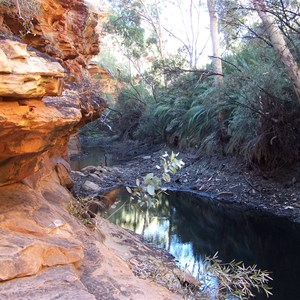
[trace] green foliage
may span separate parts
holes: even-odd
[[[137,131],[136,137],[140,138],[145,136],[149,139],[151,138],[158,141],[166,140],[172,143],[176,138],[179,142],[178,144],[181,148],[199,145],[202,139],[207,137],[216,125],[218,109],[219,104],[211,100],[214,95],[214,88],[211,81],[201,82],[195,74],[178,75],[177,73],[177,78],[173,79],[168,89],[161,88],[157,93],[156,98],[157,104],[148,106],[142,122]]]
[[[215,0],[216,7],[219,18],[219,22],[220,30],[224,38],[222,42],[226,47],[226,49],[238,49],[238,45],[240,44],[240,39],[245,31],[245,24],[247,24],[247,19],[249,16],[250,12],[249,8],[243,6],[239,1],[233,0]]]
[[[128,87],[123,89],[120,93],[118,97],[116,105],[113,108],[112,114],[110,115],[111,119],[112,117],[114,130],[119,132],[120,138],[134,138],[134,133],[139,124],[140,124],[141,118],[146,108],[147,103],[151,102],[151,97],[144,85],[140,83],[136,85],[132,84]]]
[[[186,58],[179,54],[162,57],[154,55],[150,69],[141,76],[141,83],[130,87],[122,91],[115,109],[120,113],[113,113],[114,122],[124,138],[145,139],[149,142],[167,142],[181,149],[188,148],[204,149],[210,153],[222,149],[223,154],[234,154],[240,156],[247,162],[270,168],[281,167],[300,158],[300,107],[292,86],[282,66],[278,63],[274,51],[260,25],[252,23],[249,29],[241,25],[246,19],[247,9],[239,6],[235,0],[215,1],[222,21],[227,27],[223,29],[228,44],[239,36],[239,42],[229,47],[236,52],[223,56],[224,83],[218,91],[214,85],[214,78],[209,73],[212,68],[210,64],[206,66],[207,72],[193,69],[189,70]],[[131,52],[135,49],[144,55],[149,41],[158,42],[155,34],[147,37],[141,30],[146,13],[140,1],[116,1],[118,16],[114,19],[116,32],[125,38]],[[288,38],[288,42],[296,56],[299,51],[296,46],[299,42],[299,37],[295,33],[295,21],[287,19],[287,15],[294,18],[299,4],[274,1],[270,7]],[[221,127],[219,120],[224,111],[225,118]],[[223,135],[223,126],[227,131],[227,136]],[[152,15],[155,20],[155,9]]]
[[[256,265],[246,267],[242,262],[238,262],[232,261],[228,263],[222,263],[222,261],[217,258],[217,253],[212,257],[207,257],[204,266],[205,266],[202,273],[206,274],[210,274],[210,276],[217,276],[219,285],[216,299],[226,299],[226,295],[230,294],[236,297],[241,300],[246,300],[254,297],[253,288],[258,292],[264,292],[268,298],[268,296],[272,295],[270,286],[268,284],[272,279],[269,272],[258,269]]]
[[[188,66],[188,63],[186,59],[178,54],[175,55],[169,55],[166,57],[153,59],[150,69],[144,72],[143,77],[146,83],[155,88],[160,88],[165,86],[165,84],[168,85],[172,84],[172,82],[178,78],[178,72],[175,71]]]
[[[139,13],[140,3],[137,1],[129,2],[131,1],[123,1],[123,3],[115,3],[115,9],[114,13],[110,14],[108,21],[105,27],[106,31],[116,34],[122,37],[122,43],[126,48],[131,50],[131,55],[138,59],[145,48],[144,38],[145,30],[141,26],[141,17]]]
[[[223,86],[220,90],[216,90],[210,77],[202,79],[197,73],[187,74],[178,74],[174,76],[167,88],[160,87],[156,92],[155,103],[147,104],[134,137],[140,139],[145,138],[151,141],[166,141],[181,148],[194,147],[201,149],[205,149],[211,153],[220,149],[220,137],[218,121],[219,114],[223,111],[228,112],[225,122],[228,127],[228,138],[223,142],[223,152],[242,156],[247,163],[255,163],[260,166],[273,169],[291,163],[300,157],[300,108],[295,94],[282,66],[277,64],[275,54],[272,48],[266,47],[262,41],[253,40],[240,49],[238,53],[227,56],[223,63],[225,76]]]
[[[102,49],[98,56],[96,58],[95,62],[109,72],[111,76],[121,82],[124,82],[129,83],[131,79],[130,74],[128,68],[128,64],[124,64],[124,62],[119,61],[112,52],[108,49],[104,48],[105,49]]]
[[[149,50],[151,50],[151,46],[157,44],[157,39],[153,31],[151,36],[146,31],[142,23],[146,19],[147,21],[147,10],[142,1],[134,1],[122,0],[120,1],[112,1],[112,5],[114,9],[110,15],[108,21],[105,26],[106,31],[117,36],[121,38],[121,44],[124,48],[127,53],[125,54],[131,59],[139,59],[148,55]]]
[[[177,158],[179,153],[175,154],[172,152],[170,156],[166,151],[165,154],[161,156],[161,166],[156,166],[157,170],[162,170],[162,173],[158,176],[153,173],[149,173],[141,180],[136,178],[136,187],[134,188],[126,187],[127,191],[131,194],[130,200],[137,198],[138,203],[140,206],[153,207],[156,205],[156,201],[158,201],[161,194],[167,190],[162,187],[163,182],[168,183],[172,180],[170,174],[175,174],[184,166],[184,162]]]
[[[300,157],[299,129],[299,116],[300,108],[292,87],[282,67],[274,63],[276,59],[272,50],[259,48],[255,49],[248,46],[248,49],[243,49],[240,54],[230,59],[236,67],[234,71],[229,65],[231,74],[225,78],[223,90],[221,92],[229,108],[230,113],[228,121],[228,127],[230,139],[226,147],[227,153],[234,153],[242,155],[247,162],[255,162],[262,166],[273,168],[284,165]]]

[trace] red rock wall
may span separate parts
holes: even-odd
[[[81,83],[68,82],[64,84],[64,79],[72,77],[77,79],[85,76],[85,68],[91,56],[97,53],[99,44],[94,30],[96,21],[83,4],[83,0],[46,0],[41,2],[41,13],[32,21],[35,26],[29,34],[23,35],[18,39],[10,34],[23,32],[22,21],[17,19],[14,10],[7,12],[0,7],[0,25],[5,31],[0,32],[0,242],[0,299],[80,299],[84,300],[107,299],[182,299],[149,280],[143,280],[136,277],[117,251],[104,245],[103,240],[104,236],[95,222],[95,232],[88,231],[77,219],[70,215],[71,210],[72,196],[68,189],[72,184],[67,161],[66,146],[70,135],[81,125],[98,117],[102,112],[106,105],[89,83],[82,79]],[[21,42],[20,39],[40,50],[43,54]],[[72,76],[66,76],[65,71],[58,62],[62,64]],[[121,252],[130,258],[125,250],[121,248]],[[111,236],[124,236],[115,232]],[[112,231],[111,227],[107,227],[106,232]]]
[[[68,89],[62,90],[64,70],[57,62],[52,62],[42,57],[37,56],[35,52],[28,51],[26,45],[12,40],[2,40],[0,44],[0,55],[2,59],[0,63],[0,166],[0,186],[20,181],[38,171],[41,167],[45,156],[54,153],[66,157],[66,144],[71,133],[75,131],[77,127],[86,122],[99,117],[106,105],[102,98],[96,95],[94,91],[90,89],[89,85],[69,84]]]
[[[19,18],[17,18],[17,12],[16,8],[9,8],[6,10],[2,7],[3,20],[0,19],[0,29],[8,30],[17,35],[29,45],[34,47],[44,53],[56,58],[69,71],[72,76],[79,77],[85,76],[85,68],[92,57],[99,52],[99,37],[95,29],[98,23],[98,14],[89,11],[83,0],[44,0],[40,2],[40,8],[29,25]],[[27,33],[21,35],[19,33]]]
[[[120,92],[120,90],[126,86],[125,82],[121,82],[119,81],[110,74],[107,70],[95,63],[90,63],[87,68],[91,77],[97,82],[98,82],[101,87],[101,91],[111,98],[111,102],[115,103]]]
[[[97,20],[97,15],[89,11],[83,0],[37,0],[38,8],[31,21],[21,19],[15,6],[0,5],[0,69],[0,186],[20,181],[36,172],[41,168],[46,157],[56,155],[67,158],[67,142],[71,133],[76,132],[76,128],[100,116],[106,104],[91,87],[88,80],[82,81],[83,77],[88,79],[89,73],[85,68],[90,60],[99,50],[99,38],[96,32]],[[69,79],[82,82],[64,84],[63,82]]]

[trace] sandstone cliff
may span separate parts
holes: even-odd
[[[0,7],[0,11],[3,17],[0,20],[0,29],[10,32],[20,37],[24,42],[42,52],[54,57],[75,77],[82,77],[85,73],[85,68],[92,57],[99,52],[99,39],[98,34],[95,30],[98,24],[98,20],[99,16],[94,12],[89,11],[83,0],[44,0],[46,1],[37,0],[19,1],[20,5],[20,14],[14,5]],[[10,3],[15,2],[11,0],[6,2]]]
[[[124,82],[120,82],[111,75],[109,71],[95,63],[91,62],[88,66],[87,69],[91,77],[97,82],[99,82],[101,89],[104,93],[105,94],[109,96],[112,102],[116,102],[116,101],[121,89],[125,87],[126,84]]]
[[[113,237],[120,235],[120,231],[103,220],[100,226],[95,226],[93,232],[85,227],[75,218],[69,214],[69,206],[72,201],[72,196],[69,190],[72,186],[67,151],[67,143],[70,135],[81,125],[98,117],[106,106],[104,102],[84,79],[79,82],[69,82],[86,76],[85,67],[93,55],[97,53],[99,42],[96,32],[96,15],[90,14],[82,0],[48,0],[40,2],[40,13],[30,21],[30,31],[20,37],[14,36],[24,31],[24,23],[17,18],[18,13],[15,7],[0,7],[0,23],[2,30],[0,36],[0,241],[0,299],[171,299],[179,298],[150,280],[142,280],[135,277],[125,260],[132,259],[134,251],[119,248],[119,240],[114,242]],[[126,232],[122,232],[125,241],[130,239]],[[139,247],[138,241],[133,239],[130,243]]]
[[[91,119],[99,116],[105,107],[103,99],[99,97],[93,97],[91,90],[79,88],[76,84],[72,84],[73,90],[69,88],[63,91],[63,79],[65,75],[64,69],[57,63],[38,56],[38,52],[28,51],[26,45],[12,40],[1,40],[0,47],[1,64],[0,69],[0,150],[0,162],[2,171],[0,175],[0,186],[19,181],[37,172],[45,156],[51,156],[56,155],[65,157],[67,140],[70,135],[80,123],[84,122],[85,118]]]

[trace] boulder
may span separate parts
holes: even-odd
[[[93,192],[95,193],[100,191],[101,189],[101,187],[95,183],[92,182],[87,180],[87,182],[86,180],[82,186],[82,188],[86,191]]]

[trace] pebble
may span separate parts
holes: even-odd
[[[290,209],[294,209],[294,207],[290,206],[286,206],[282,208],[286,209],[284,210]]]

